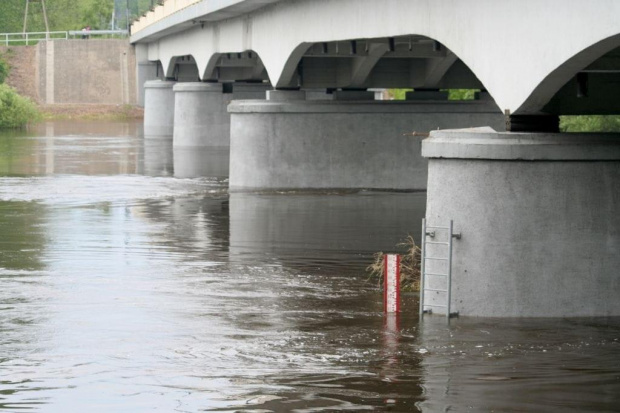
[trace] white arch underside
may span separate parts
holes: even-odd
[[[410,35],[420,35],[435,39],[445,45],[469,67],[493,97],[501,109],[513,113],[537,112],[564,83],[548,81],[548,77],[576,55],[593,45],[620,33],[620,2],[613,0],[592,0],[568,3],[564,0],[526,0],[514,1],[482,0],[382,0],[291,0],[277,3],[241,17],[208,24],[157,40],[157,47],[149,47],[149,58],[170,66],[174,56],[191,55],[196,59],[201,77],[216,53],[234,53],[253,50],[260,56],[272,83],[277,86],[285,86],[299,60],[299,45],[340,40],[376,38]],[[550,87],[531,96],[546,79]],[[579,63],[560,73],[570,77],[570,70],[579,70]]]

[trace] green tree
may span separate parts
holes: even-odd
[[[82,22],[87,26],[89,26],[94,29],[108,29],[111,21],[114,7],[114,0],[90,0],[83,3],[82,16]]]
[[[0,56],[0,84],[3,84],[5,80],[8,76],[9,75],[10,67],[8,63],[4,58],[4,57],[1,53]]]
[[[479,92],[479,89],[448,89],[449,95],[449,100],[474,100],[476,92]]]
[[[620,116],[614,115],[610,116],[594,115],[585,115],[581,116],[560,116],[560,130],[563,132],[620,132]]]

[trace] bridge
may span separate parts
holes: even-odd
[[[145,136],[172,135],[174,147],[230,148],[230,191],[344,188],[428,190],[427,221],[440,225],[452,219],[463,238],[454,244],[453,307],[464,316],[620,316],[620,214],[620,137],[615,134],[559,134],[559,115],[620,114],[620,3],[613,0],[567,1],[451,0],[166,0],[131,26],[131,42],[135,45],[141,100],[145,107]],[[412,88],[404,102],[375,100],[374,89]],[[446,89],[478,89],[476,100],[448,101]]]

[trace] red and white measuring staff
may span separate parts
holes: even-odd
[[[384,257],[384,311],[387,313],[400,313],[400,256],[396,254],[386,254]]]

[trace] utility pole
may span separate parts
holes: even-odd
[[[116,28],[116,4],[114,4],[112,12],[112,15],[110,24],[110,28],[111,30],[115,30]]]
[[[29,8],[29,4],[32,3],[40,3],[41,5],[44,20],[46,33],[46,39],[49,39],[49,28],[47,16],[46,11],[45,0],[26,0],[24,19],[23,33],[25,34],[27,31],[27,24]]]
[[[129,34],[129,0],[126,0],[126,29]]]

